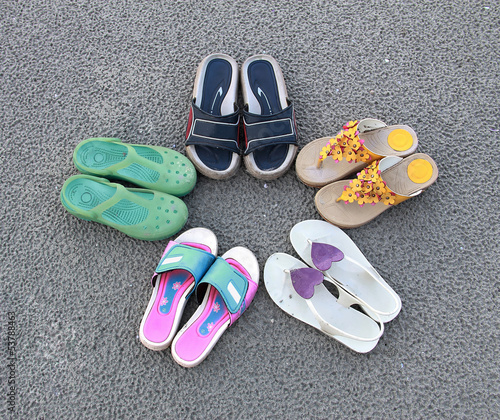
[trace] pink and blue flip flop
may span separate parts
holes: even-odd
[[[207,271],[212,265],[216,259],[217,249],[217,239],[214,233],[208,229],[202,228],[195,228],[186,231],[168,244],[152,278],[153,291],[151,297],[140,326],[139,336],[142,343],[148,348],[158,351],[168,347],[176,333],[188,298],[198,282],[200,282]]]
[[[208,355],[226,329],[238,319],[252,301],[258,288],[259,276],[259,267],[257,259],[251,251],[242,247],[236,247],[231,249],[221,257],[217,258],[203,278],[196,286],[196,294],[199,300],[204,295],[202,302],[197,310],[187,323],[176,335],[171,346],[172,356],[177,363],[185,367],[194,367],[203,361]]]

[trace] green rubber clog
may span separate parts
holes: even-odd
[[[61,200],[64,207],[72,214],[77,217],[85,220],[98,222],[112,227],[134,238],[145,240],[161,240],[172,236],[182,229],[188,219],[188,210],[183,201],[171,195],[156,191],[136,188],[126,188],[119,184],[113,183],[106,179],[87,175],[76,175],[67,179],[61,190]]]
[[[73,155],[74,164],[79,171],[86,174],[104,177],[129,182],[142,187],[181,197],[189,193],[194,188],[197,178],[196,171],[190,160],[183,155],[173,150],[163,147],[121,143],[121,139],[111,138],[91,138],[78,143]]]

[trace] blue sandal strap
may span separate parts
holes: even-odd
[[[248,289],[248,280],[244,275],[234,268],[222,258],[218,257],[198,285],[205,284],[211,285],[217,289],[221,295],[225,303],[228,310],[233,314],[237,313],[244,302],[245,295]]]
[[[163,256],[154,273],[157,274],[177,269],[185,270],[192,274],[197,284],[205,274],[216,258],[213,254],[198,248],[180,244],[176,244]]]
[[[192,145],[209,146],[228,150],[240,154],[238,139],[239,133],[239,110],[231,114],[222,116],[209,114],[197,106],[193,102],[191,108],[191,115],[192,121],[188,129],[186,145]]]
[[[282,144],[293,144],[297,145],[297,140],[295,118],[293,104],[290,104],[287,108],[277,113],[270,115],[259,115],[243,110],[243,116],[247,145],[244,154],[247,155],[258,149],[271,145]]]

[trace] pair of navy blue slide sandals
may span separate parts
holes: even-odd
[[[292,103],[288,100],[286,87],[281,69],[275,59],[268,55],[256,55],[249,58],[243,63],[240,74],[236,61],[226,54],[212,54],[205,58],[199,65],[194,85],[193,96],[186,135],[186,153],[201,174],[214,179],[224,179],[235,175],[240,166],[242,155],[247,171],[256,178],[267,180],[274,179],[284,174],[292,164],[298,149],[295,117]],[[240,79],[244,106],[241,115],[237,103],[239,78]],[[240,123],[244,125],[244,142],[239,143]]]

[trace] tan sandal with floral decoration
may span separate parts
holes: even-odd
[[[374,162],[359,172],[357,178],[350,180],[341,180],[328,185],[319,190],[315,198],[316,207],[321,216],[329,222],[342,228],[353,228],[361,226],[370,221],[389,208],[421,193],[437,180],[438,174],[438,169],[435,161],[426,154],[418,153],[405,158],[390,156]]]
[[[351,121],[343,126],[342,130],[333,138],[325,137],[312,141],[301,150],[296,161],[296,174],[304,184],[314,187],[322,187],[330,183],[344,178],[350,174],[363,168],[369,163],[387,156],[405,157],[415,152],[418,144],[417,135],[411,127],[404,125],[398,125],[388,126],[381,121],[373,119],[364,119],[360,121]]]

